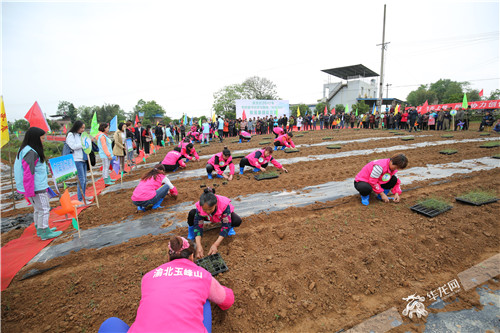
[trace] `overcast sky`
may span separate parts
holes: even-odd
[[[247,77],[256,76],[268,78],[276,84],[278,95],[291,103],[314,103],[323,96],[323,84],[328,82],[329,75],[320,70],[362,63],[379,74],[381,51],[383,16],[383,4],[387,3],[386,41],[390,43],[387,50],[385,83],[390,83],[389,96],[403,99],[421,84],[431,83],[443,78],[459,81],[470,81],[473,89],[484,90],[487,97],[492,90],[500,88],[499,49],[499,1],[493,1],[331,1],[293,1],[287,0],[221,1],[215,0],[167,1],[158,1],[21,2],[2,1],[2,72],[1,89],[9,121],[22,118],[34,102],[38,101],[44,113],[55,115],[59,101],[70,101],[77,107],[117,103],[127,112],[131,111],[139,99],[154,100],[164,107],[168,116],[177,118],[186,113],[191,116],[210,115],[214,93],[227,85],[243,82]],[[330,76],[331,82],[340,80]]]

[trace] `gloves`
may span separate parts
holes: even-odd
[[[174,188],[170,189],[170,195],[173,196],[178,196],[178,189],[177,191],[176,187],[172,187]]]

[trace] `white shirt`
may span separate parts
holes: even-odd
[[[81,134],[78,133],[74,134],[73,132],[69,132],[67,136],[66,141],[67,144],[73,151],[72,155],[75,162],[78,161],[84,161],[83,156],[83,148],[81,142]]]

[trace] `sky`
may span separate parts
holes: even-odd
[[[292,103],[314,104],[323,97],[323,84],[341,80],[320,71],[324,69],[362,64],[380,74],[382,33],[384,4],[386,4],[386,37],[387,47],[384,69],[384,98],[389,83],[389,96],[405,100],[409,92],[421,85],[444,79],[471,82],[471,89],[484,89],[485,97],[500,87],[499,36],[499,1],[377,1],[319,1],[265,0],[243,1],[194,0],[188,1],[23,1],[1,1],[1,89],[9,122],[23,117],[36,100],[46,115],[56,114],[59,101],[69,101],[77,107],[117,103],[126,112],[130,112],[140,99],[147,101],[154,100],[163,107],[169,117],[180,118],[184,112],[191,116],[210,116],[215,92],[228,85],[240,83],[250,76],[265,77],[276,84],[279,97]]]

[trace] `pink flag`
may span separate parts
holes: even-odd
[[[327,115],[327,105],[325,105],[324,114],[325,115]]]
[[[49,132],[50,128],[46,120],[44,115],[41,110],[37,102],[36,101],[24,117],[30,124],[30,127],[37,127],[42,129],[47,132]]]

